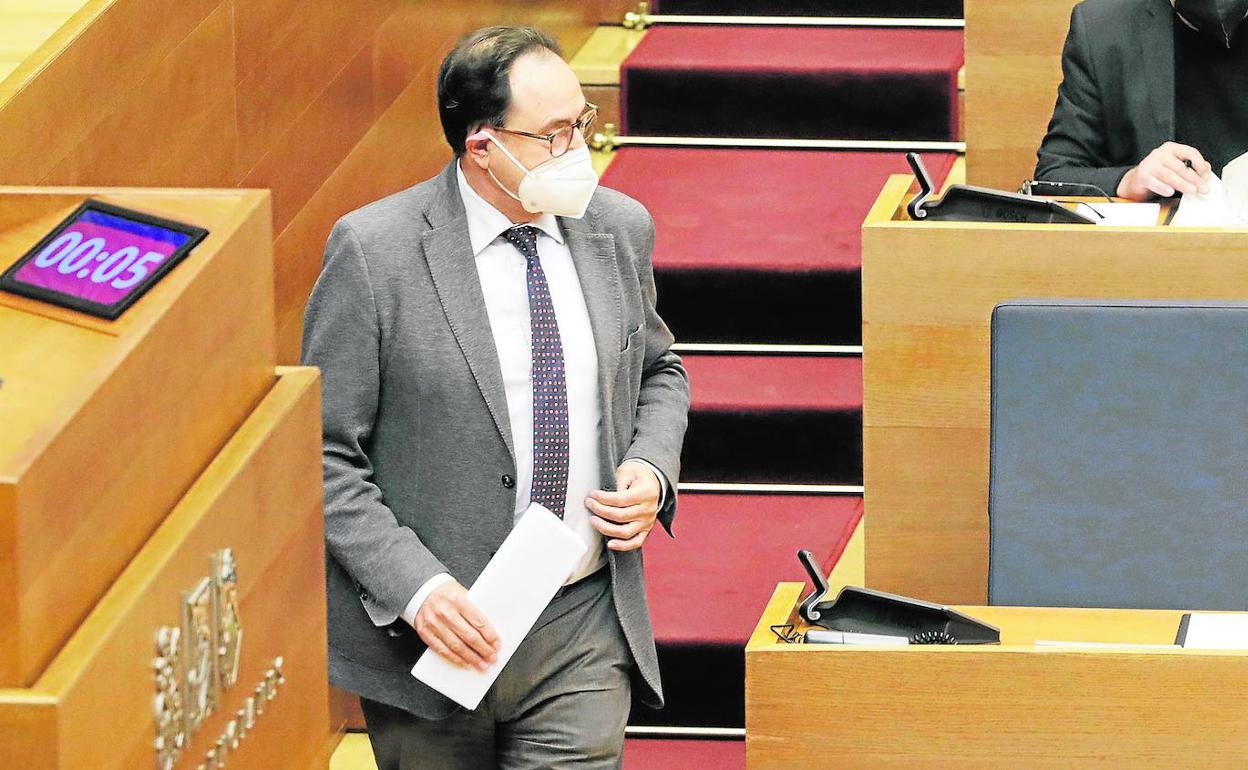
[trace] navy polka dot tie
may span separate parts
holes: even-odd
[[[537,229],[531,226],[518,226],[505,231],[504,237],[518,249],[528,262],[526,274],[530,312],[532,347],[533,448],[534,463],[531,501],[542,505],[561,518],[564,514],[568,479],[569,455],[569,422],[564,359],[561,339],[546,277],[540,262],[537,247]]]

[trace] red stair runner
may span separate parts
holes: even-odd
[[[955,139],[958,131],[957,74],[964,61],[962,30],[950,29],[728,26],[675,26],[652,27],[621,66],[621,130],[625,135],[856,138]]]
[[[741,740],[628,738],[625,742],[623,761],[623,770],[745,770],[745,743]]]
[[[656,530],[645,544],[647,589],[656,638],[660,645],[723,645],[743,648],[778,582],[805,580],[805,574],[796,556],[798,549],[810,549],[827,571],[838,561],[862,515],[862,499],[854,497],[685,493],[680,500],[674,539]]]
[[[856,357],[709,355],[686,355],[683,361],[692,382],[692,410],[728,412],[794,410],[825,411],[857,411],[862,409],[862,361]]]
[[[910,173],[903,154],[879,152],[834,152],[793,150],[689,149],[642,147],[626,147],[618,150],[601,183],[640,200],[656,220],[655,270],[857,271],[861,263],[861,225],[890,174]],[[951,154],[925,154],[925,161],[936,182],[942,183],[957,157]]]
[[[833,15],[840,17],[855,16],[926,17],[937,18],[961,18],[963,14],[963,0],[838,0],[834,5],[825,0],[650,0],[651,13],[660,14],[698,15],[803,16],[819,17]]]

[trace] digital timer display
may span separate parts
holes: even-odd
[[[96,201],[87,201],[0,277],[0,288],[20,294],[110,319],[116,318],[150,288],[208,234],[204,229],[154,217]]]

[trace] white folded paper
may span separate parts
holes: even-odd
[[[1191,613],[1183,646],[1187,648],[1234,650],[1248,649],[1248,614],[1240,613]]]
[[[1171,221],[1171,226],[1214,227],[1248,227],[1248,152],[1231,161],[1224,167],[1221,179],[1215,174],[1211,174],[1208,182],[1209,192],[1205,194],[1186,194],[1182,196],[1178,209]]]
[[[468,709],[475,709],[543,611],[584,555],[587,545],[557,517],[541,505],[533,503],[523,514],[497,552],[468,591],[469,598],[492,623],[500,638],[501,646],[496,662],[484,671],[455,665],[431,650],[425,650],[411,671],[412,676]]]

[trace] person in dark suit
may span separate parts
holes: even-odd
[[[1248,0],[1086,0],[1074,8],[1062,59],[1064,76],[1048,131],[1038,152],[1037,179],[1093,185],[1108,194],[1136,200],[1207,191],[1208,177],[1248,149],[1248,33]]]
[[[302,360],[322,368],[330,681],[359,695],[380,770],[475,768],[618,767],[634,681],[647,704],[662,705],[662,691],[643,581],[641,548],[656,521],[670,530],[676,507],[680,453],[689,407],[689,383],[668,327],[658,315],[651,261],[655,225],[640,203],[598,184],[584,139],[595,113],[551,37],[528,27],[490,27],[466,37],[445,58],[437,82],[442,127],[455,156],[438,176],[346,215],[334,226],[305,316]],[[466,593],[521,516],[538,503],[557,515],[589,548],[476,709],[469,712],[413,678],[409,670],[426,648],[460,666],[488,667],[499,650],[498,634]]]

